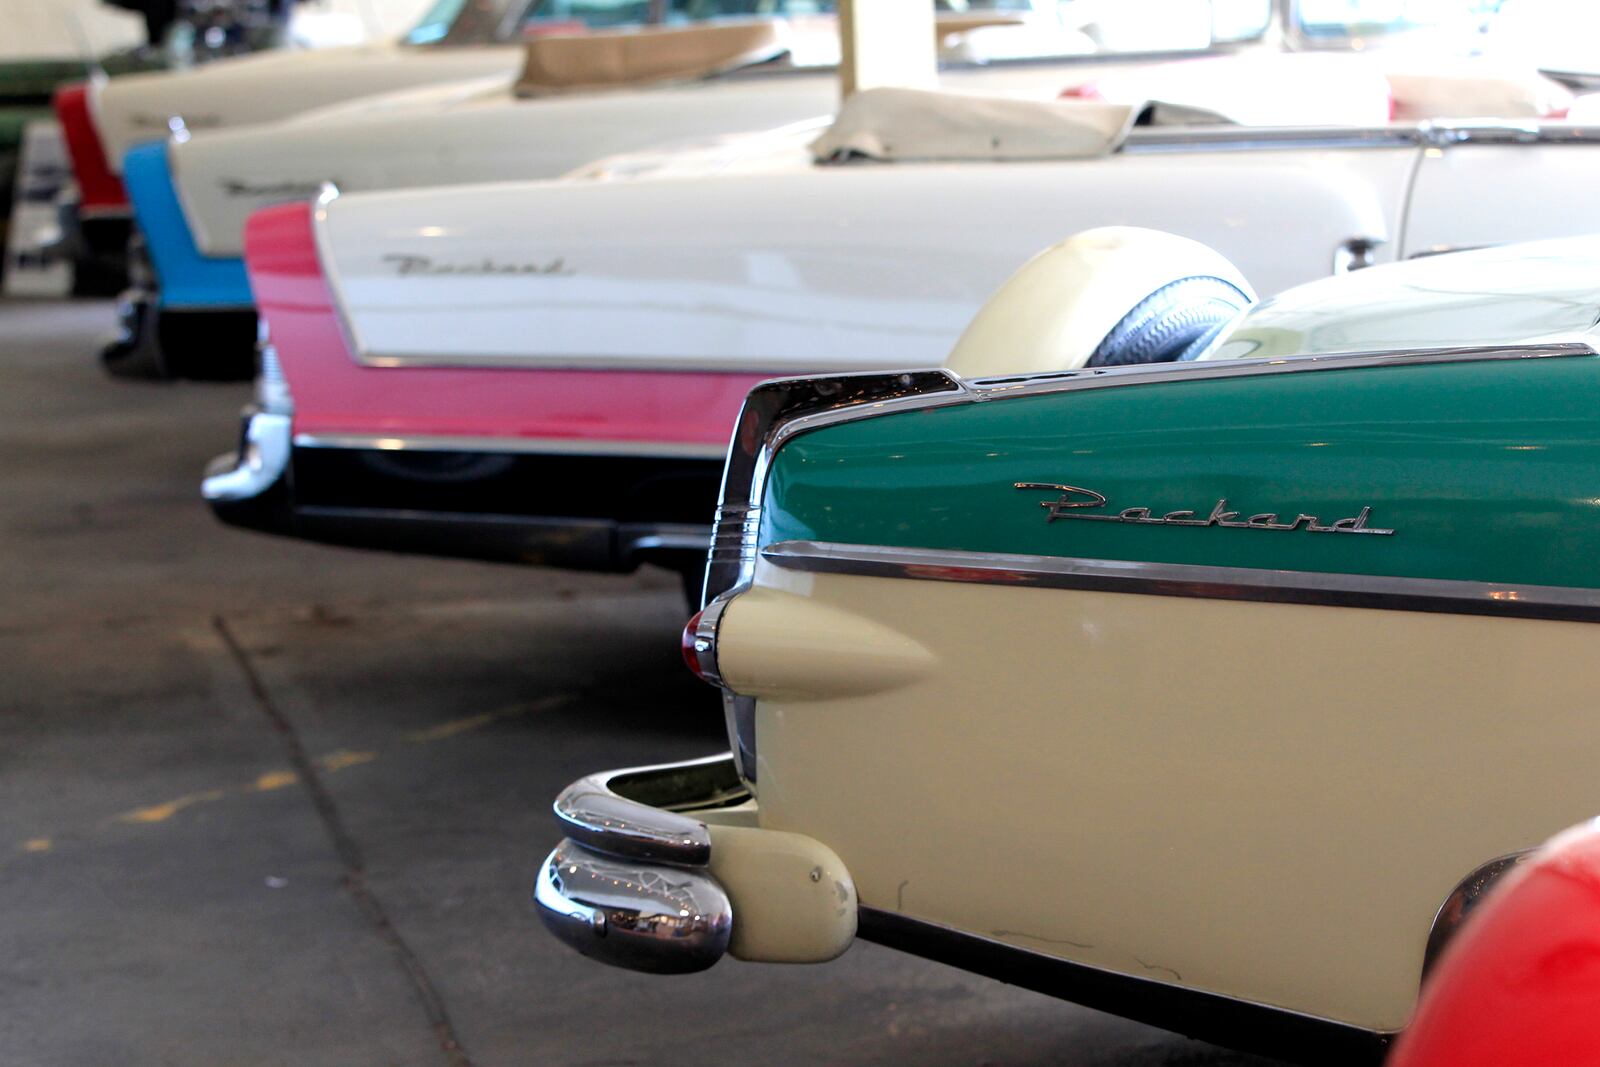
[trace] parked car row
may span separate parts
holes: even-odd
[[[138,241],[109,368],[120,375],[256,380],[237,446],[208,467],[200,491],[223,522],[261,532],[374,549],[619,572],[654,563],[681,573],[692,613],[681,638],[687,667],[720,693],[731,751],[688,763],[586,774],[554,800],[563,838],[540,867],[533,907],[557,940],[598,961],[651,974],[699,971],[722,959],[822,964],[861,938],[1236,1048],[1316,1062],[1407,1065],[1589,1063],[1545,1051],[1600,1043],[1590,1014],[1519,1050],[1515,1037],[1588,993],[1583,973],[1538,968],[1583,951],[1595,914],[1592,828],[1542,842],[1595,816],[1592,630],[1599,621],[1600,381],[1600,143],[1582,73],[1479,52],[1498,5],[1149,0],[1107,8],[1081,1],[939,5],[940,88],[864,88],[839,102],[830,3],[442,3],[402,44],[124,77],[61,94],[85,215],[126,195]],[[1136,9],[1171,35],[1140,37]]]

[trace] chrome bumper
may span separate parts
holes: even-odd
[[[734,918],[728,894],[708,870],[713,839],[705,823],[675,811],[731,806],[749,797],[728,754],[687,763],[609,772],[585,778],[563,790],[554,807],[568,835],[545,861],[536,881],[534,900],[542,921],[553,934],[583,955],[621,968],[652,973],[690,973],[710,967],[727,952]]]
[[[203,498],[211,502],[236,502],[260,497],[276,484],[288,468],[291,446],[291,416],[247,408],[244,418],[240,446],[235,452],[218,456],[208,465],[201,489]]]

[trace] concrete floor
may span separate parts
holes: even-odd
[[[558,836],[547,807],[559,787],[591,770],[705,754],[724,747],[713,695],[683,670],[675,644],[683,613],[676,579],[662,572],[608,578],[348,551],[255,536],[218,526],[196,496],[203,461],[231,445],[246,387],[140,384],[108,380],[91,355],[112,317],[107,304],[14,303],[0,305],[0,1064],[13,1065],[545,1065],[956,1064],[1188,1065],[1265,1064],[863,943],[829,967],[773,967],[726,961],[704,975],[662,980],[607,969],[561,949],[540,928],[526,899],[537,864]]]

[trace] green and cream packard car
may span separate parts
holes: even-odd
[[[860,937],[1218,1043],[1306,1060],[1375,1061],[1411,1016],[1424,970],[1508,858],[1600,809],[1600,417],[1600,237],[1440,255],[1314,282],[1240,312],[1249,290],[1225,265],[1164,235],[1114,229],[1083,234],[1035,258],[981,311],[944,369],[774,381],[752,391],[732,440],[703,608],[684,635],[690,666],[723,690],[733,752],[696,763],[596,774],[569,787],[555,804],[567,835],[543,866],[534,896],[546,925],[578,952],[637,971],[688,972],[720,958],[822,963]]]

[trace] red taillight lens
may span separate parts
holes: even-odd
[[[688,621],[682,634],[681,647],[682,656],[690,671],[703,681],[709,681],[702,668],[697,645],[697,632],[704,610],[698,612]]]

